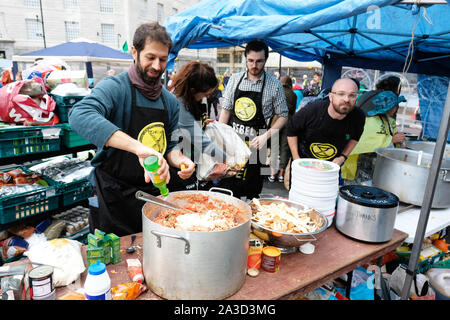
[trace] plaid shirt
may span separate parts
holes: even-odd
[[[267,120],[274,116],[275,114],[281,117],[288,117],[288,109],[284,92],[281,82],[272,75],[266,72],[255,82],[251,81],[248,77],[247,72],[240,72],[231,76],[223,94],[224,98],[222,105],[222,109],[231,110],[234,108],[234,97],[237,85],[243,74],[246,73],[240,84],[239,89],[243,91],[253,91],[260,92],[262,88],[264,77],[264,75],[267,77],[263,94],[263,114],[265,119]]]

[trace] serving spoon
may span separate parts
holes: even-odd
[[[182,210],[187,211],[190,213],[198,213],[188,209],[180,207],[179,206],[159,198],[139,190],[139,191],[136,192],[135,197],[140,200],[146,201],[166,208],[174,210]]]

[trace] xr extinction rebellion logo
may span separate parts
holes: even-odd
[[[312,143],[310,146],[310,150],[313,156],[319,159],[326,160],[333,158],[337,153],[337,150],[335,146],[327,143]]]

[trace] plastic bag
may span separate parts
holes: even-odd
[[[418,299],[415,297],[432,297],[433,301],[435,293],[429,284],[429,280],[427,276],[419,273],[415,275],[415,276],[410,287],[410,293],[408,297]],[[406,276],[406,270],[400,265],[393,271],[390,280],[389,284],[391,289],[400,296],[402,294],[403,286],[405,282]]]
[[[49,76],[53,72],[57,70],[69,70],[70,68],[66,63],[66,62],[61,59],[52,57],[54,58],[47,58],[40,60],[36,63],[27,69],[23,70],[22,75],[23,79],[31,79],[35,77],[39,77],[45,81]],[[49,90],[49,88],[46,84],[46,90]]]
[[[58,238],[52,240],[37,244],[32,247],[24,254],[33,262],[50,265],[54,267],[53,278],[55,287],[66,286],[79,278],[81,273],[82,273],[86,270],[81,252],[81,248],[82,244],[76,240]]]
[[[27,250],[29,246],[28,242],[23,239],[19,237],[14,236],[7,239],[2,242],[2,259],[5,260],[22,255]]]
[[[129,282],[125,283],[122,283],[112,287],[111,290],[111,296],[112,300],[135,300],[142,293],[146,291],[147,291],[147,287],[144,285],[140,283],[134,282]]]
[[[226,175],[222,177],[229,177],[233,176],[243,168],[250,158],[251,152],[246,144],[234,130],[231,126],[215,121],[207,125],[204,132],[213,142],[227,154],[225,162],[228,168]],[[202,153],[197,168],[197,178],[200,180],[212,180],[216,178],[215,171],[219,172],[222,168],[215,165],[219,164],[213,160],[215,159],[210,155]]]
[[[40,77],[36,77],[31,80],[24,80],[13,82],[1,88],[0,89],[0,120],[9,123],[23,124],[28,125],[51,124],[55,124],[59,122],[58,118],[54,113],[56,102],[46,92],[43,81]],[[26,89],[25,91],[30,93],[34,92],[37,93],[36,87],[40,87],[42,93],[32,97],[29,95],[21,93],[21,90]]]

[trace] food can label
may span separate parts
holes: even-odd
[[[261,267],[264,271],[272,273],[275,273],[279,271],[279,265],[281,256],[281,252],[278,249],[267,247],[265,249],[270,250],[271,255],[267,255],[263,249],[262,256]],[[274,249],[279,253],[275,255],[273,255],[273,254]]]
[[[32,280],[31,282],[30,291],[30,295],[31,299],[36,300],[40,300],[45,297],[50,296],[54,290],[52,279],[53,278],[49,277],[48,278],[40,280]]]
[[[254,242],[250,242],[250,244],[248,252],[248,256],[247,267],[250,268],[254,268],[258,269],[261,267],[262,255],[263,247],[261,242],[259,241],[252,241]]]

